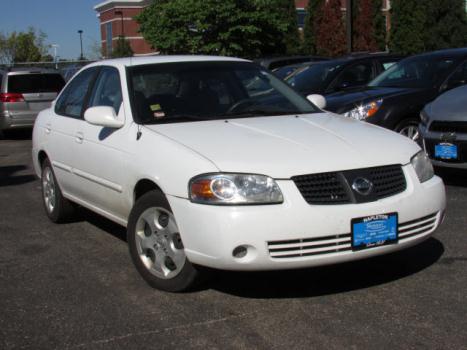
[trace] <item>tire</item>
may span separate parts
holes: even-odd
[[[166,198],[160,191],[152,191],[143,195],[135,204],[130,214],[127,229],[127,239],[131,258],[136,268],[145,281],[152,287],[160,290],[172,292],[181,292],[192,288],[200,279],[200,272],[190,263],[186,257],[174,215]]]
[[[400,122],[397,126],[395,130],[399,133],[411,139],[416,142],[418,142],[420,138],[419,132],[418,129],[419,120],[418,119],[410,118],[411,119],[406,119]]]
[[[74,214],[74,207],[72,203],[65,198],[64,198],[57,181],[49,160],[45,159],[42,165],[41,180],[42,197],[45,210],[47,215],[51,221],[56,223],[67,222],[73,218]]]

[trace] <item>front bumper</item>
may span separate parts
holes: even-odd
[[[463,134],[457,133],[454,140],[448,142],[458,145],[459,159],[454,161],[437,159],[434,156],[434,145],[440,142],[446,141],[445,138],[449,133],[446,133],[429,131],[427,127],[421,124],[419,127],[420,134],[422,138],[422,146],[432,161],[433,165],[439,167],[450,168],[463,169],[467,169],[467,134]]]
[[[194,204],[186,199],[169,196],[169,201],[178,223],[187,256],[191,262],[200,265],[229,270],[264,270],[300,268],[338,263],[389,253],[414,245],[429,237],[441,223],[445,208],[445,192],[442,180],[436,176],[421,185],[411,165],[403,166],[408,188],[400,194],[371,203],[339,205],[308,205],[292,180],[277,180],[286,201],[280,205],[242,206],[229,207]],[[399,218],[399,243],[360,251],[352,251],[349,242],[352,219],[397,211]],[[235,258],[232,253],[237,246],[247,246],[247,255],[241,258]]]

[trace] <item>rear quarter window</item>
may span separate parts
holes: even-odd
[[[20,74],[18,75],[10,75],[8,78],[8,92],[15,93],[20,93],[24,94],[31,93],[42,93],[53,92],[57,93],[61,91],[65,83],[63,77],[59,74]]]

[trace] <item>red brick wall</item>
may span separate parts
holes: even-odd
[[[141,8],[120,8],[116,7],[109,10],[104,11],[100,13],[101,39],[102,48],[104,53],[106,52],[106,22],[107,24],[110,20],[112,24],[112,36],[113,40],[112,47],[115,47],[116,39],[123,34],[129,41],[133,51],[137,55],[151,53],[155,51],[142,39],[142,35],[138,32],[139,28],[139,25],[133,18],[141,12]],[[114,13],[115,11],[122,11],[122,15]],[[122,31],[122,16],[123,15],[123,33]]]

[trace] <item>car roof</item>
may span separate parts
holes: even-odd
[[[434,57],[438,57],[451,56],[458,57],[467,56],[467,47],[463,47],[465,48],[447,49],[440,50],[428,52],[418,54],[411,57],[427,57],[429,56]]]
[[[189,55],[154,55],[152,56],[145,56],[110,59],[100,61],[92,63],[86,66],[87,67],[107,65],[110,65],[118,67],[128,67],[151,64],[175,63],[178,62],[252,62],[244,59],[228,57],[218,56]]]
[[[31,74],[60,74],[58,70],[45,68],[31,67],[9,67],[11,68],[0,69],[0,73],[10,75]]]

